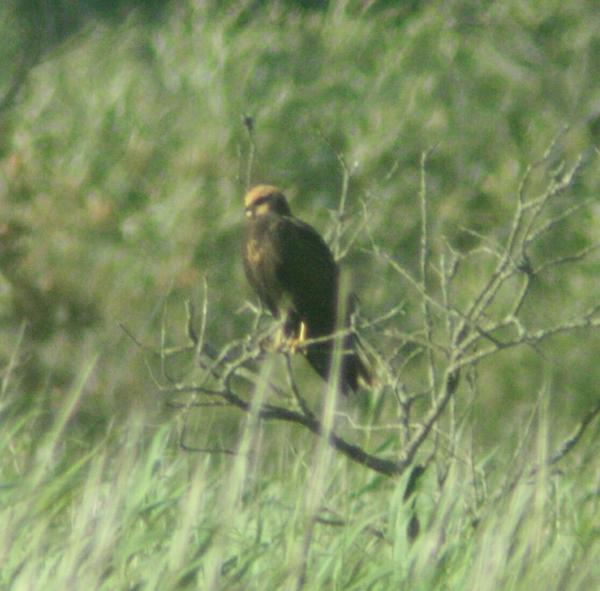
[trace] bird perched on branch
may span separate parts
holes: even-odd
[[[283,341],[291,351],[300,351],[319,375],[325,380],[329,379],[334,356],[335,339],[332,335],[337,331],[342,331],[339,376],[340,390],[346,395],[349,388],[356,392],[360,383],[367,385],[372,383],[371,372],[359,355],[357,336],[348,330],[351,310],[351,298],[339,306],[339,268],[328,245],[314,228],[293,216],[285,196],[276,186],[258,185],[245,195],[246,222],[244,231],[243,258],[246,277],[262,302],[282,324]],[[344,314],[344,319],[338,319],[338,311]]]

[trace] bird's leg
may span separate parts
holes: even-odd
[[[287,350],[295,354],[307,338],[307,326],[305,322],[301,320],[296,310],[292,308],[288,310],[281,328],[276,337],[276,348],[279,350]]]
[[[292,353],[296,353],[303,345],[304,342],[307,338],[307,327],[304,321],[300,321],[299,328],[297,335],[293,337],[288,340],[288,346]]]

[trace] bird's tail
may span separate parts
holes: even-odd
[[[369,388],[374,387],[376,383],[373,370],[360,349],[356,335],[350,334],[344,341],[340,369],[340,389],[344,395],[348,395],[350,390],[356,392],[362,387]],[[304,352],[308,361],[315,371],[326,381],[330,378],[331,367],[333,363],[333,340],[320,343],[316,343],[307,347]]]

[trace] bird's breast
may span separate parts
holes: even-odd
[[[246,244],[246,256],[248,261],[253,265],[259,265],[264,257],[264,249],[256,238],[250,238]]]

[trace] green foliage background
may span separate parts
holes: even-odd
[[[79,398],[68,420],[72,440],[61,430],[48,434],[69,440],[65,465],[55,465],[61,508],[40,510],[41,519],[53,520],[78,500],[78,488],[105,481],[104,459],[113,453],[105,434],[116,428],[134,446],[134,431],[151,449],[120,456],[116,471],[138,463],[143,502],[179,504],[187,484],[185,464],[199,461],[177,455],[162,401],[146,369],[144,355],[117,325],[123,322],[142,342],[158,347],[166,311],[166,345],[183,340],[185,298],[201,302],[203,276],[207,278],[209,301],[207,337],[217,348],[247,333],[253,318],[243,306],[250,297],[239,261],[240,227],[251,145],[241,117],[253,116],[256,150],[251,182],[270,182],[285,188],[295,213],[326,233],[330,232],[342,185],[341,154],[351,170],[348,212],[359,220],[365,200],[370,205],[369,231],[362,231],[346,260],[367,316],[377,316],[406,299],[403,330],[415,328],[411,313],[418,305],[395,274],[367,253],[370,238],[409,269],[417,270],[419,165],[421,152],[435,146],[426,169],[435,256],[448,240],[461,253],[505,236],[521,175],[566,124],[569,128],[560,141],[560,157],[571,162],[582,152],[587,163],[568,199],[597,201],[553,233],[537,256],[568,254],[596,240],[599,234],[600,16],[594,1],[420,2],[407,3],[342,1],[306,4],[292,2],[163,2],[150,11],[121,2],[110,5],[83,3],[64,25],[65,3],[43,3],[55,20],[35,49],[29,42],[37,3],[4,3],[0,9],[1,88],[9,88],[24,50],[40,52],[13,106],[0,115],[0,366],[3,370],[3,407],[14,437],[5,441],[15,466],[3,468],[3,478],[18,481],[21,461],[36,449],[35,437],[63,413],[74,390]],[[498,357],[484,368],[486,387],[471,405],[475,441],[491,454],[491,444],[521,425],[545,383],[551,383],[548,441],[556,445],[599,394],[598,336],[589,332],[553,339],[539,352],[525,350]],[[536,280],[534,305],[527,313],[532,326],[543,326],[597,302],[599,259],[592,257],[565,272],[564,266]],[[506,580],[484,587],[468,557],[433,569],[441,579],[417,588],[505,588]],[[276,466],[266,487],[273,498],[295,498],[285,483],[288,426],[267,427]],[[359,526],[326,542],[347,553],[321,581],[341,590],[348,563],[361,572],[355,557]],[[408,583],[424,565],[394,572],[396,554],[356,588],[384,588]],[[379,485],[363,510],[351,509],[365,523],[375,519],[399,493],[390,485]],[[587,552],[599,534],[583,525],[577,543],[583,582],[600,581]],[[120,541],[155,538],[156,557],[168,542],[168,509],[147,528]],[[201,458],[213,481],[204,483],[206,499],[219,498],[219,479],[229,471],[227,460]],[[344,463],[333,483],[356,491],[374,484]],[[116,571],[90,580],[93,587],[143,576],[143,567],[132,575],[122,560]],[[273,562],[268,545],[250,546],[242,527],[239,534],[256,564]],[[237,424],[218,416],[205,431],[219,440],[221,428],[237,438]],[[486,266],[464,276],[458,298],[469,298]],[[159,455],[167,492],[154,490],[151,464]],[[156,576],[156,588],[192,588],[194,577],[183,581]],[[254,567],[239,573],[240,588],[259,588]],[[133,429],[133,416],[153,417],[152,429]],[[84,386],[75,385],[92,358],[97,360]],[[119,547],[124,556],[155,555],[149,550]],[[132,485],[123,475],[117,495],[123,500]],[[172,545],[168,573],[181,568]],[[31,531],[39,539],[48,533],[39,520]],[[134,520],[138,508],[128,506],[119,517]],[[286,588],[274,573],[270,588]],[[582,519],[599,504],[581,506]],[[452,527],[459,533],[466,526],[457,518]],[[302,461],[292,481],[302,482]],[[300,449],[311,446],[311,438],[300,438]],[[307,370],[303,384],[317,384]],[[209,543],[197,532],[194,544]],[[274,509],[271,520],[286,519]],[[524,571],[523,586],[534,575]],[[13,583],[19,559],[13,558]],[[368,338],[377,347],[377,332]]]

